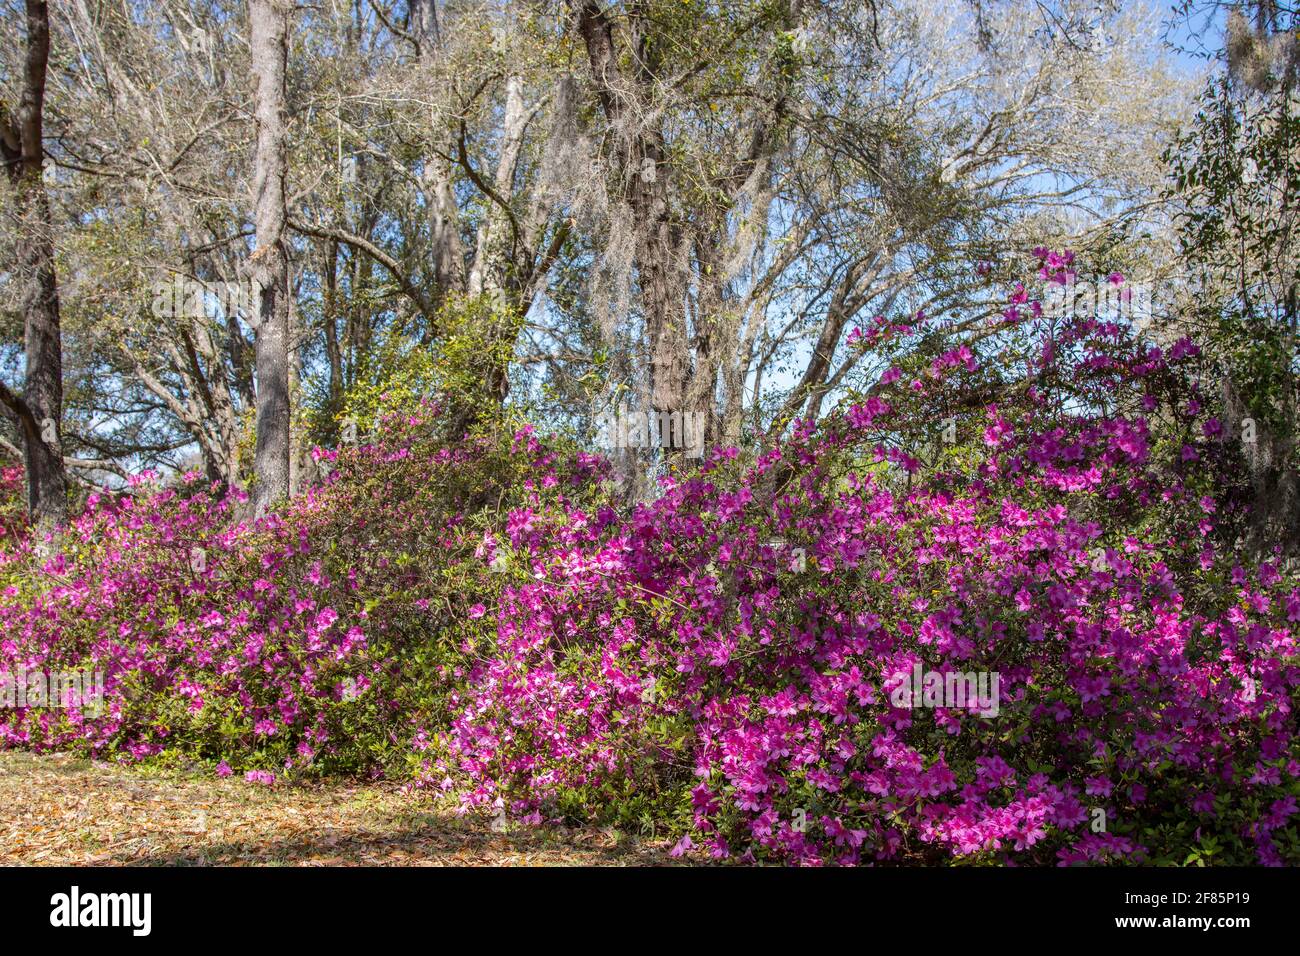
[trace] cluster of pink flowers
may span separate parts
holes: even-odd
[[[339,466],[327,482],[256,525],[231,519],[237,503],[188,484],[92,498],[67,551],[38,568],[26,552],[0,564],[0,670],[92,664],[106,673],[107,713],[0,711],[0,745],[81,750],[128,759],[195,759],[263,785],[307,768],[367,773],[412,767],[417,784],[453,795],[463,809],[501,808],[527,822],[600,817],[673,835],[676,854],[821,864],[969,861],[1045,864],[1155,860],[1181,863],[1191,851],[1232,862],[1300,863],[1296,799],[1300,760],[1295,718],[1300,587],[1279,560],[1249,561],[1230,546],[1237,507],[1223,482],[1232,458],[1198,388],[1195,345],[1143,346],[1122,326],[1086,317],[1052,321],[1019,284],[985,353],[966,343],[901,357],[846,410],[819,423],[801,422],[757,459],[719,448],[698,474],[664,480],[658,498],[628,509],[615,501],[608,463],[523,427],[496,441],[421,438],[437,414],[393,415],[376,446],[321,454]],[[994,676],[997,701],[898,696],[912,673]],[[873,322],[872,342],[896,342],[934,324],[921,316],[900,326]],[[1064,274],[1073,259],[1042,251],[1043,280]]]
[[[0,550],[17,550],[26,532],[28,522],[26,512],[24,475],[21,464],[9,463],[0,455]]]
[[[373,664],[365,655],[364,612],[345,622],[332,605],[352,603],[348,581],[307,580],[301,569],[313,563],[313,540],[303,519],[322,504],[315,491],[296,504],[292,523],[276,516],[255,525],[230,519],[239,498],[215,498],[190,475],[177,486],[162,488],[147,475],[127,494],[94,493],[70,528],[65,551],[38,567],[30,554],[26,571],[13,565],[0,597],[0,672],[81,668],[105,674],[105,711],[30,709],[0,712],[0,743],[39,749],[77,748],[102,757],[112,751],[136,760],[159,756],[180,739],[199,756],[215,758],[256,747],[257,739],[292,733],[320,747],[331,737],[323,705],[333,697],[333,685],[345,675],[363,676]],[[275,769],[288,770],[311,757],[286,756]]]
[[[126,489],[92,494],[65,534],[60,553],[43,560],[26,537],[0,542],[0,679],[33,671],[87,671],[104,675],[103,708],[19,706],[0,710],[0,747],[76,751],[102,759],[197,764],[259,784],[320,773],[403,774],[429,722],[442,719],[461,655],[455,627],[490,628],[466,597],[473,589],[444,583],[460,560],[474,577],[483,569],[472,553],[484,534],[473,508],[513,500],[490,483],[509,471],[510,451],[493,457],[485,440],[448,445],[438,433],[441,412],[433,402],[385,418],[381,442],[316,455],[337,465],[327,480],[290,501],[284,511],[254,522],[241,517],[246,496],[205,486],[194,472],[164,484],[156,474],[134,475]],[[588,481],[606,463],[588,456],[564,481]],[[533,460],[520,450],[519,471],[529,471]]]
[[[916,393],[963,394],[962,380],[937,383],[942,374],[976,375],[976,356],[961,346],[928,363],[926,389],[885,390],[815,429],[803,422],[778,450],[741,470],[733,449],[717,453],[705,473],[684,482],[665,481],[662,496],[627,515],[536,503],[512,516],[511,547],[526,557],[526,574],[500,599],[496,656],[474,666],[453,721],[448,755],[426,764],[427,782],[460,792],[464,806],[504,805],[529,820],[601,812],[684,821],[676,852],[821,863],[969,858],[1038,863],[1182,858],[1209,835],[1237,861],[1300,861],[1294,796],[1300,775],[1295,718],[1300,591],[1275,561],[1249,565],[1216,539],[1211,462],[1225,453],[1198,423],[1199,403],[1174,400],[1179,387],[1196,392],[1194,376],[1177,366],[1198,354],[1187,341],[1164,353],[1135,343],[1116,325],[1087,319],[1023,330],[1037,373],[1022,400],[967,415],[966,461],[919,473],[917,424],[941,418],[915,404]],[[919,662],[940,674],[996,673],[1002,700],[994,718],[967,706],[899,707],[888,691]],[[1143,412],[1158,407],[1182,418],[1157,440]],[[1068,381],[1079,410],[1067,413],[1047,382]],[[1019,325],[1042,315],[1032,302],[1013,316]],[[794,545],[807,553],[804,571],[791,564]],[[1133,410],[1106,414],[1129,395]],[[1053,269],[1066,269],[1069,258],[1046,257]]]

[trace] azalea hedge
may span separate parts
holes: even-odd
[[[1281,561],[1240,554],[1239,456],[1199,385],[1211,374],[1193,342],[1143,343],[1126,322],[1095,316],[1046,316],[1025,282],[991,323],[960,340],[922,316],[853,331],[849,344],[895,360],[873,384],[820,423],[797,422],[761,456],[716,448],[701,469],[665,479],[654,501],[620,505],[608,461],[524,426],[452,440],[435,405],[392,408],[373,443],[323,452],[331,477],[261,522],[235,521],[238,500],[218,497],[193,475],[161,486],[152,475],[92,497],[53,558],[40,558],[26,538],[0,556],[0,671],[92,669],[105,673],[105,708],[0,710],[0,746],[73,750],[106,759],[197,765],[276,786],[313,773],[389,776],[526,825],[602,820],[672,840],[679,856],[808,864],[1299,863],[1300,758],[1296,740],[1298,579]],[[991,675],[998,699],[953,701],[900,691],[915,673]],[[1038,284],[1070,281],[1072,260],[1040,250]]]

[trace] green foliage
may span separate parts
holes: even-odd
[[[1297,289],[1300,285],[1300,267],[1293,218],[1285,212],[1294,206],[1300,174],[1300,120],[1286,95],[1267,98],[1237,92],[1226,76],[1208,85],[1193,125],[1168,152],[1173,178],[1171,192],[1185,204],[1179,225],[1181,252],[1199,286],[1194,312],[1187,318],[1198,325],[1199,338],[1215,355],[1249,413],[1262,427],[1289,428],[1297,361]]]
[[[331,410],[327,401],[318,399],[307,415],[307,431],[317,442],[335,444],[348,421],[355,424],[358,439],[373,434],[381,417],[395,409],[410,407],[436,396],[441,404],[453,413],[447,420],[461,425],[484,419],[503,421],[501,406],[506,371],[512,358],[520,317],[489,295],[451,297],[437,315],[439,334],[435,342],[419,342],[396,328],[390,328],[365,355],[351,387],[347,389],[337,410]]]

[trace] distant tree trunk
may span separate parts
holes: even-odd
[[[15,117],[0,102],[0,151],[10,180],[17,192],[17,220],[14,224],[17,278],[20,283],[26,358],[25,386],[21,397],[0,382],[0,399],[17,418],[22,433],[28,488],[28,504],[40,547],[46,536],[56,534],[67,518],[67,480],[61,445],[62,380],[61,319],[54,259],[53,222],[43,179],[43,107],[50,38],[48,4],[40,0],[26,0],[27,47],[20,105]]]
[[[284,0],[252,0],[250,7],[250,42],[256,133],[254,190],[256,195],[255,224],[257,246],[250,263],[250,275],[258,290],[255,350],[257,385],[257,411],[253,506],[256,516],[264,515],[276,501],[288,495],[290,474],[290,413],[288,343],[289,284],[285,244],[287,159],[285,121],[288,7]]]
[[[669,141],[659,56],[665,45],[661,26],[638,5],[628,5],[626,40],[614,26],[618,7],[593,0],[570,0],[577,33],[584,43],[593,90],[611,129],[609,152],[611,178],[622,186],[622,207],[616,214],[625,217],[633,230],[636,282],[644,319],[643,354],[649,359],[649,407],[655,411],[705,413],[711,441],[717,439],[715,391],[723,355],[737,345],[735,328],[723,342],[724,285],[746,261],[735,252],[748,246],[743,236],[729,237],[726,220],[749,201],[754,203],[766,188],[794,92],[794,72],[783,70],[781,57],[773,56],[764,97],[758,97],[743,129],[748,139],[740,156],[724,163],[703,192],[711,198],[684,204],[673,200],[700,188],[695,172],[679,168]],[[796,29],[803,15],[804,0],[783,0],[770,6],[785,32]],[[691,271],[692,251],[701,274],[694,283]],[[694,297],[696,310],[693,328],[687,306]],[[674,451],[664,457],[681,458]]]
[[[487,397],[498,404],[503,403],[508,395],[510,358],[506,349],[514,347],[523,313],[521,279],[528,270],[525,259],[531,259],[532,251],[521,249],[517,223],[512,213],[497,200],[509,203],[515,194],[515,180],[530,116],[523,99],[523,81],[518,75],[507,75],[505,82],[506,91],[501,145],[493,187],[497,198],[491,199],[478,231],[475,253],[469,274],[468,289],[471,295],[488,295],[495,306],[494,326],[487,338],[492,351],[484,375]]]
[[[290,447],[289,470],[289,496],[296,496],[305,484],[314,479],[315,471],[302,431],[293,420],[293,411],[295,407],[301,408],[301,380],[302,376],[301,347],[304,337],[300,315],[296,305],[299,287],[298,282],[291,277],[290,284],[288,327],[289,332],[288,357],[288,377],[290,401]]]
[[[432,132],[438,150],[425,157],[421,178],[429,212],[435,304],[440,305],[450,293],[464,290],[464,249],[461,241],[459,214],[454,189],[451,161],[446,157],[451,151],[449,132],[441,124]],[[420,60],[427,66],[439,56],[444,43],[444,32],[435,0],[410,0],[411,32],[418,39]],[[435,124],[441,122],[433,116]]]
[[[327,244],[323,272],[325,283],[323,297],[323,321],[325,348],[329,369],[329,411],[331,417],[341,411],[343,394],[345,386],[343,374],[343,359],[340,346],[337,322],[338,304],[338,262],[340,247],[337,241],[332,240]]]
[[[645,321],[645,339],[650,365],[649,397],[651,410],[681,411],[688,377],[687,337],[685,308],[686,276],[684,230],[673,214],[668,194],[671,171],[661,123],[627,122],[628,104],[634,99],[636,108],[647,113],[648,91],[653,85],[657,60],[650,45],[639,45],[632,75],[623,76],[612,21],[597,0],[573,0],[578,32],[585,44],[598,99],[610,124],[625,131],[614,160],[618,178],[628,182],[627,211],[635,227],[637,279]],[[634,91],[630,101],[627,90]]]

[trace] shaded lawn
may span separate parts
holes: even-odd
[[[517,828],[497,834],[483,817],[459,817],[433,806],[426,795],[403,793],[397,785],[342,783],[269,788],[234,777],[222,779],[179,772],[145,772],[58,755],[35,756],[20,752],[0,752],[0,865],[264,865],[503,866],[562,865],[622,866],[668,864],[666,844],[634,840],[613,830]]]

